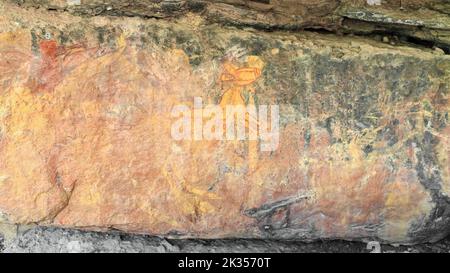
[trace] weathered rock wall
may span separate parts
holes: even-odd
[[[296,30],[308,28],[367,35],[380,32],[398,34],[407,39],[409,38],[426,43],[437,44],[450,52],[450,0],[316,0],[181,0],[147,0],[125,1],[86,0],[6,0],[27,7],[34,7],[60,11],[66,11],[74,14],[88,16],[104,15],[170,19],[179,17],[191,12],[202,15],[207,21],[237,26],[249,26],[265,30],[279,29],[284,30]]]
[[[0,4],[0,208],[5,221],[21,224],[34,223],[97,230],[119,229],[125,231],[180,237],[237,237],[299,239],[309,240],[323,238],[366,239],[375,238],[388,242],[413,243],[438,240],[450,232],[449,100],[450,57],[445,54],[449,28],[446,1],[403,1],[402,10],[391,0],[384,6],[371,6],[359,1],[278,1],[267,4],[247,1],[128,1],[107,4],[103,1],[18,1],[5,1]],[[259,150],[253,141],[175,141],[171,136],[171,109],[178,104],[192,106],[194,97],[201,97],[205,105],[226,103],[228,90],[238,90],[240,95],[229,102],[280,106],[279,148],[269,153]],[[400,19],[394,22],[363,10],[382,10],[391,17],[430,13],[441,15],[414,23]],[[246,84],[223,78],[231,66],[236,73],[251,70],[258,76]],[[346,36],[299,30],[312,27],[365,36]],[[376,35],[389,36],[391,43],[377,41]],[[385,30],[394,24],[395,34]],[[424,38],[417,30],[430,34]]]

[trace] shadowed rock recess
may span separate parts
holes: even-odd
[[[33,224],[99,231],[117,230],[178,238],[255,238],[301,240],[309,241],[318,239],[377,240],[389,243],[411,244],[436,241],[448,235],[450,228],[450,130],[449,122],[450,50],[450,1],[389,0],[385,1],[333,0],[178,1],[160,0],[112,1],[100,0],[9,0],[0,2],[0,222],[21,225]],[[201,97],[204,104],[220,104],[227,100],[225,93],[239,85],[239,97],[245,104],[280,105],[280,135],[278,148],[270,152],[259,150],[253,141],[187,140],[178,141],[171,138],[172,108],[180,103],[193,108],[194,97]],[[223,79],[231,71],[258,71],[250,84],[234,83]]]

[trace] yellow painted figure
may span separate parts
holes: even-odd
[[[255,90],[252,85],[257,80],[261,77],[264,63],[258,56],[248,56],[246,62],[246,66],[241,68],[228,61],[224,65],[224,71],[220,78],[221,83],[226,85],[227,88],[222,97],[220,102],[220,106],[225,109],[227,105],[246,105],[243,93],[244,89],[248,91],[248,105],[255,105],[255,97],[254,99]],[[257,140],[249,140],[249,150],[248,154],[249,166],[249,171],[255,171],[258,159],[258,152],[257,148],[258,142]],[[246,117],[246,127],[248,127],[250,117],[247,112]]]

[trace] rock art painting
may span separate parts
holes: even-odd
[[[202,23],[200,16],[172,21],[143,18],[86,17],[36,10],[27,10],[5,3],[0,6],[0,171],[0,212],[6,222],[105,231],[110,229],[178,238],[270,238],[304,240],[327,239],[372,240],[409,244],[437,240],[448,234],[450,222],[450,192],[449,97],[450,57],[430,49],[391,45],[361,37],[348,37],[344,40],[332,35],[316,33],[267,32]],[[279,145],[272,151],[261,151],[258,139],[229,140],[203,139],[174,140],[171,136],[173,106],[181,104],[193,108],[194,98],[201,98],[204,105],[216,105],[223,109],[230,105],[254,106],[258,110],[264,105],[279,105]],[[246,113],[246,131],[254,117]]]

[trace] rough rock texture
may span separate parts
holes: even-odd
[[[229,237],[315,240],[320,238],[371,239],[408,244],[441,239],[450,232],[450,151],[449,102],[450,58],[444,51],[430,48],[425,44],[411,46],[411,35],[393,45],[362,37],[346,37],[308,32],[265,32],[216,24],[207,14],[224,6],[235,10],[235,6],[221,3],[206,3],[207,8],[189,5],[167,10],[156,4],[147,9],[146,1],[138,8],[126,6],[136,12],[143,10],[136,18],[91,16],[71,1],[20,1],[24,6],[38,4],[58,12],[28,9],[4,2],[0,3],[0,210],[5,222],[24,224],[32,223],[97,230],[111,229],[176,237]],[[204,103],[222,103],[228,87],[222,76],[229,66],[262,72],[241,91],[241,96],[257,105],[280,104],[280,145],[274,152],[255,151],[253,141],[176,141],[171,138],[171,107],[180,104],[192,105],[194,97],[202,97]],[[359,24],[334,24],[334,17],[354,19],[341,1],[339,5],[324,5],[324,14],[310,12],[310,23],[303,26],[325,27],[326,23],[343,31],[360,32]],[[95,14],[132,16],[126,8],[113,6]],[[254,22],[264,8],[258,5],[245,8],[250,15],[242,17]],[[448,28],[448,21],[440,20],[444,27],[427,21],[413,28]],[[288,20],[294,20],[306,8],[288,9],[279,3],[281,11],[294,13]],[[436,43],[446,43],[440,32],[435,31]],[[407,12],[414,12],[416,1],[403,1],[409,4]],[[160,20],[166,14],[180,13],[180,17]],[[269,17],[261,18],[263,27],[278,27],[264,21]],[[323,24],[313,20],[328,20],[328,14],[331,21]],[[236,26],[255,25],[237,21]],[[364,15],[359,21],[373,22]],[[68,15],[64,9],[83,16]],[[448,20],[442,10],[433,9]],[[404,23],[396,22],[402,32]]]
[[[370,253],[450,253],[450,237],[437,243],[429,244],[422,244],[411,246],[389,245],[380,245],[379,251],[368,244],[359,242],[339,241],[320,241],[307,243],[298,241],[282,241],[267,239],[263,240],[247,239],[188,239],[184,240],[172,239],[142,235],[133,235],[116,232],[101,233],[81,231],[70,229],[65,229],[38,227],[20,233],[17,237],[3,244],[0,232],[0,252],[7,253],[250,253]]]
[[[242,27],[247,26],[268,30],[279,29],[285,30],[312,29],[319,29],[364,35],[379,33],[386,33],[400,35],[406,40],[412,39],[416,42],[439,46],[450,53],[450,0],[146,0],[124,1],[90,0],[7,0],[28,7],[44,8],[57,11],[67,11],[75,14],[91,16],[102,15],[124,16],[148,18],[176,18],[191,12],[202,15],[207,21]]]

